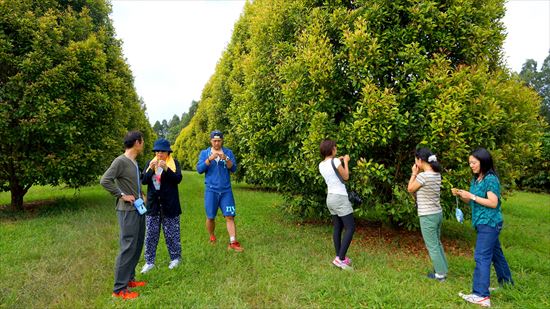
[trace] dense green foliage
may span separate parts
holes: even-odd
[[[520,186],[526,189],[550,191],[550,126],[547,125],[550,124],[550,53],[544,61],[539,72],[537,69],[537,62],[531,59],[529,59],[525,62],[519,75],[525,83],[534,89],[542,98],[540,113],[547,123],[545,133],[541,138],[542,144],[542,153],[540,158],[535,158],[526,164],[528,167],[520,181]]]
[[[494,154],[503,185],[509,188],[519,176],[525,159],[540,156],[541,122],[536,118],[540,103],[535,92],[501,69],[501,47],[504,37],[502,0],[422,1],[400,0],[393,1],[377,0],[371,1],[257,0],[245,6],[245,12],[235,26],[233,37],[214,74],[202,93],[201,104],[189,126],[184,129],[176,141],[176,156],[191,166],[195,165],[198,151],[208,145],[208,131],[214,129],[226,130],[226,144],[234,150],[240,163],[240,174],[247,182],[275,188],[286,194],[289,210],[308,216],[317,216],[324,212],[325,185],[318,171],[320,141],[325,138],[337,139],[339,154],[349,153],[352,158],[351,186],[366,198],[366,203],[355,213],[361,217],[374,213],[393,223],[411,228],[416,224],[414,202],[406,190],[415,147],[425,144],[436,153],[445,169],[442,196],[446,215],[451,215],[454,202],[449,189],[453,186],[466,187],[471,176],[467,163],[468,154],[475,147],[484,146]]]
[[[424,277],[432,266],[419,232],[394,232],[384,227],[377,229],[359,224],[348,254],[353,261],[354,272],[343,272],[333,266],[332,228],[330,224],[309,224],[296,221],[277,210],[283,202],[280,194],[255,190],[251,186],[233,183],[237,212],[238,239],[246,250],[241,254],[226,251],[227,234],[223,217],[217,216],[216,232],[218,243],[211,246],[204,226],[203,177],[195,172],[184,172],[179,192],[182,203],[181,236],[183,258],[179,268],[168,270],[170,259],[163,239],[158,244],[155,268],[145,275],[137,274],[137,278],[149,282],[146,287],[134,289],[140,293],[140,298],[130,301],[115,300],[110,295],[113,284],[113,264],[118,251],[118,225],[112,197],[100,186],[83,187],[76,196],[74,190],[58,187],[32,187],[26,199],[30,201],[56,200],[53,205],[45,205],[32,212],[17,213],[15,218],[9,218],[0,206],[0,308],[315,308],[451,308],[478,309],[464,301],[456,294],[470,291],[475,262],[473,256],[475,233],[468,221],[461,225],[455,220],[445,220],[442,227],[442,238],[449,263],[450,274],[445,283],[434,282]],[[550,244],[550,195],[517,192],[503,202],[505,226],[500,236],[500,241],[512,272],[516,287],[491,292],[491,304],[497,308],[550,308],[548,293],[550,266],[548,251]],[[0,192],[0,205],[9,202],[8,194]],[[498,287],[497,279],[492,270],[491,286]],[[142,255],[137,272],[145,262]]]
[[[102,173],[116,154],[122,151],[122,138],[128,129],[139,129],[145,133],[146,140],[152,139],[152,131],[134,90],[132,75],[122,56],[121,43],[115,39],[113,27],[108,16],[111,7],[103,0],[54,1],[6,0],[0,2],[0,121],[0,190],[12,192],[12,207],[21,208],[24,195],[33,184],[49,184],[56,185],[61,182],[74,187],[96,180],[98,175]]]
[[[528,59],[524,64],[520,73],[519,74],[523,80],[539,94],[542,98],[543,104],[542,102],[540,114],[545,118],[546,122],[550,124],[550,53],[543,62],[540,71],[537,70],[537,62],[532,59]]]

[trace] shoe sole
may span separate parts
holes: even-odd
[[[115,299],[130,300],[135,299],[139,297],[139,293],[137,296],[129,298],[129,297],[120,296],[118,295],[112,294],[112,298]]]
[[[245,250],[241,248],[242,249],[237,249],[229,247],[226,249],[229,251],[242,252]]]

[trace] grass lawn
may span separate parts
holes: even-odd
[[[98,185],[81,189],[76,196],[73,190],[47,187],[35,187],[26,195],[26,202],[46,199],[56,201],[50,205],[35,206],[32,211],[14,216],[0,210],[0,308],[44,308],[106,307],[173,308],[179,307],[216,308],[323,308],[398,307],[473,308],[456,295],[460,292],[470,292],[474,262],[472,255],[475,237],[469,221],[464,225],[445,220],[443,234],[450,268],[449,279],[441,284],[424,278],[431,267],[419,233],[396,232],[382,227],[360,226],[348,254],[353,260],[354,272],[343,272],[330,264],[334,257],[330,225],[300,223],[284,216],[277,208],[284,202],[278,194],[253,190],[249,185],[235,184],[238,238],[245,249],[244,253],[226,252],[227,234],[223,218],[219,216],[217,222],[218,243],[210,246],[204,224],[205,218],[202,201],[203,191],[203,177],[193,172],[185,172],[180,191],[183,213],[181,217],[183,261],[175,270],[168,270],[169,257],[162,237],[158,247],[156,267],[147,274],[137,277],[148,281],[147,287],[135,289],[141,294],[138,299],[126,301],[112,298],[113,268],[118,248],[118,230],[113,198]],[[517,192],[503,203],[505,226],[501,236],[502,245],[516,283],[515,287],[496,290],[491,299],[494,308],[550,308],[550,195]],[[0,205],[9,203],[9,193],[0,193]],[[497,285],[493,272],[492,284]],[[137,270],[143,265],[143,257]]]

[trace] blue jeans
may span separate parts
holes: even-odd
[[[490,267],[492,262],[497,276],[498,281],[500,285],[507,283],[513,284],[511,273],[507,262],[502,251],[498,237],[502,228],[502,222],[495,227],[483,224],[476,225],[477,235],[474,257],[476,264],[473,277],[473,294],[483,297],[489,296],[490,276]]]

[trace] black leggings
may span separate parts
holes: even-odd
[[[355,229],[355,226],[353,214],[351,214],[341,217],[334,215],[332,217],[334,227],[333,236],[333,240],[336,254],[341,260],[345,259],[347,251],[351,243]],[[342,232],[345,228],[345,232],[342,240]]]

